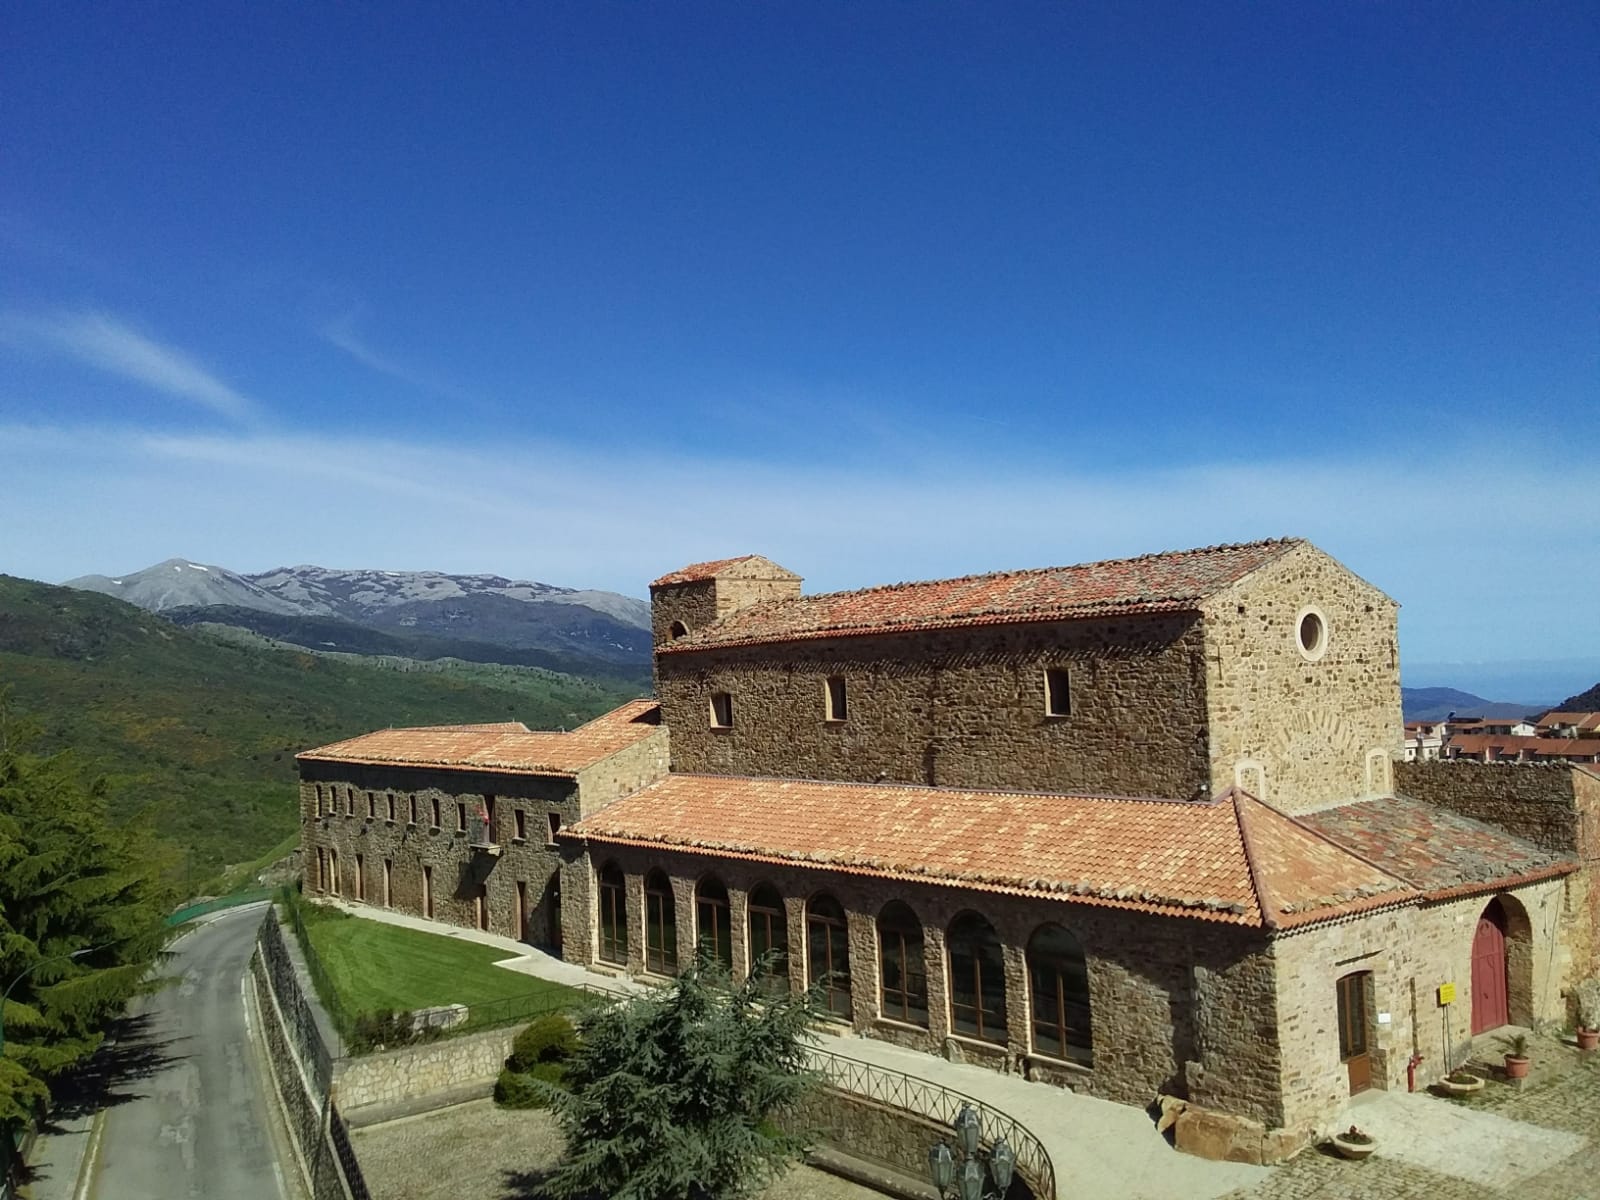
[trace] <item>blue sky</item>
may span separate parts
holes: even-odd
[[[0,469],[8,480],[0,570],[46,579],[132,570],[173,554],[250,570],[288,563],[488,571],[642,594],[647,579],[688,560],[759,550],[828,588],[1304,533],[1400,600],[1407,683],[1508,688],[1517,669],[1538,701],[1600,678],[1600,643],[1584,614],[1600,592],[1594,430],[1600,411],[1600,139],[1594,90],[1600,22],[1593,5],[245,5],[12,6],[0,51]]]

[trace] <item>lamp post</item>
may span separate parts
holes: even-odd
[[[930,1148],[928,1156],[931,1179],[939,1195],[946,1200],[1004,1200],[1014,1175],[1015,1153],[1003,1137],[996,1140],[986,1153],[981,1148],[982,1136],[979,1116],[970,1106],[964,1105],[951,1124],[960,1161],[949,1143],[941,1142]],[[987,1190],[991,1182],[994,1190]]]
[[[40,960],[20,973],[0,994],[0,1054],[3,1054],[4,1042],[4,1006],[12,990],[24,979],[38,968],[51,963],[76,959],[103,947],[90,947]]]

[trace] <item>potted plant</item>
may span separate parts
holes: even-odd
[[[1507,1078],[1513,1080],[1526,1078],[1529,1074],[1530,1060],[1528,1055],[1529,1039],[1527,1033],[1519,1033],[1500,1038],[1501,1044],[1505,1051],[1504,1061]]]
[[[1577,1044],[1580,1051],[1591,1051],[1600,1046],[1600,1029],[1590,1028],[1580,1025],[1576,1032]]]
[[[1345,1131],[1333,1134],[1332,1143],[1339,1154],[1347,1159],[1358,1160],[1371,1156],[1376,1147],[1376,1139],[1353,1124]]]
[[[1438,1085],[1446,1094],[1458,1096],[1467,1095],[1482,1090],[1485,1085],[1485,1078],[1459,1068],[1449,1073]]]

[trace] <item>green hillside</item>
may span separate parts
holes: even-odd
[[[520,720],[535,728],[571,727],[642,691],[613,680],[595,681],[529,668],[428,663],[427,669],[401,670],[393,663],[324,655],[185,628],[110,597],[0,575],[0,686],[8,689],[10,709],[39,727],[38,749],[71,749],[111,785],[114,812],[124,814],[151,807],[160,831],[186,852],[186,876],[199,881],[229,864],[256,858],[297,829],[293,756],[300,750],[376,728],[415,724]]]

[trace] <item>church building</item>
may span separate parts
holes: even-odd
[[[1272,1162],[1330,1126],[1354,1092],[1436,1080],[1460,1059],[1472,1035],[1506,1024],[1566,1020],[1568,988],[1597,966],[1588,873],[1600,806],[1600,772],[1572,785],[1572,835],[1535,836],[1396,789],[1402,738],[1395,601],[1304,540],[1282,540],[808,596],[795,573],[756,555],[686,566],[652,583],[655,695],[566,734],[495,725],[383,731],[300,755],[306,888],[509,934],[597,970],[669,978],[703,946],[739,977],[758,970],[772,989],[819,984],[840,1028],[1128,1104],[1172,1096],[1232,1124],[1245,1157]]]

